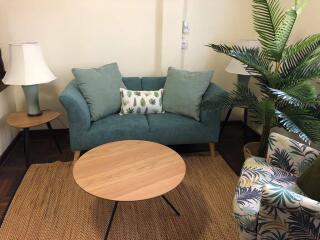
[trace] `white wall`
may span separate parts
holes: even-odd
[[[210,0],[206,1],[192,0],[187,0],[187,19],[190,25],[190,33],[186,37],[189,44],[189,48],[185,53],[184,68],[192,70],[202,70],[211,69],[215,70],[214,81],[216,83],[225,89],[232,90],[236,81],[236,75],[228,73],[224,70],[232,58],[216,53],[205,45],[209,43],[222,44],[234,44],[241,39],[253,39],[254,35],[251,13],[251,1],[243,0]],[[230,119],[237,119],[242,118],[242,113],[239,109],[235,109]]]
[[[0,156],[5,150],[17,134],[17,130],[8,126],[6,122],[6,117],[8,113],[16,111],[15,110],[15,104],[13,90],[12,88],[8,88],[6,89],[0,93]]]
[[[53,1],[45,0],[12,0],[8,1],[1,1],[0,14],[7,24],[6,33],[0,28],[1,34],[7,34],[7,41],[0,42],[0,47],[4,49],[5,56],[8,42],[33,41],[39,41],[41,45],[46,59],[49,65],[58,78],[56,81],[41,87],[40,99],[43,107],[63,111],[62,107],[58,101],[58,96],[67,83],[72,79],[71,67],[96,67],[111,62],[117,61],[124,76],[160,75],[160,56],[159,52],[161,41],[159,34],[161,30],[161,8],[161,1],[139,0],[80,0],[57,0]],[[22,109],[24,105],[24,99],[21,88],[17,87],[15,91],[17,109]]]
[[[64,111],[58,101],[58,95],[72,78],[71,67],[92,67],[115,61],[117,61],[124,76],[140,76],[165,74],[168,66],[180,67],[181,52],[180,48],[181,36],[181,25],[183,16],[184,0],[57,0],[53,1],[45,0],[12,0],[8,1],[0,0],[0,18],[6,22],[6,30],[0,29],[1,33],[6,35],[6,41],[0,41],[0,47],[4,49],[5,57],[8,42],[31,41],[40,41],[46,59],[52,70],[58,77],[57,81],[45,85],[40,88],[40,98],[43,108],[49,108]],[[234,76],[225,73],[224,69],[229,59],[217,55],[203,45],[213,41],[230,43],[242,38],[251,38],[253,34],[250,22],[250,6],[246,0],[222,0],[190,0],[187,14],[190,21],[191,31],[189,37],[190,47],[185,56],[185,68],[193,70],[214,69],[216,73],[214,80],[224,88],[231,89]],[[24,98],[20,87],[15,87],[16,106],[18,110],[23,109],[24,103]]]

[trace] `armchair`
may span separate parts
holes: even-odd
[[[247,159],[244,164],[234,200],[234,216],[240,228],[240,239],[244,240],[263,239],[271,240],[276,239],[320,239],[320,203],[306,197],[296,184],[297,179],[312,163],[320,155],[319,151],[298,142],[276,133],[272,133],[269,138],[269,144],[267,158],[261,158],[255,157]]]

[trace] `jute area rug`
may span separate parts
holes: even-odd
[[[237,180],[236,176],[220,156],[214,160],[208,155],[200,154],[184,155],[187,166],[187,174],[182,184],[165,196],[182,212],[180,217],[176,216],[172,210],[159,198],[144,201],[119,203],[118,208],[109,237],[110,240],[166,240],[209,240],[238,239],[236,227],[232,217],[232,201]],[[103,240],[113,206],[113,202],[91,196],[77,186],[72,176],[72,163],[54,162],[56,163],[32,165],[25,176],[11,204],[0,230],[0,240],[7,240],[92,240]]]

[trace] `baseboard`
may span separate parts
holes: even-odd
[[[21,136],[21,132],[19,132],[11,142],[7,148],[5,150],[0,157],[0,167],[4,164],[7,158],[12,150],[15,146],[19,140]]]

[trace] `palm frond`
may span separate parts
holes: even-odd
[[[216,52],[225,54],[240,61],[241,62],[245,65],[247,71],[251,73],[256,75],[257,74],[263,78],[258,78],[265,83],[266,78],[267,79],[273,79],[277,76],[274,76],[270,70],[271,70],[271,61],[264,57],[264,53],[260,52],[259,48],[251,48],[235,46],[230,47],[226,45],[223,45],[209,44],[208,47],[212,48]]]
[[[287,45],[288,40],[290,36],[294,25],[297,18],[297,13],[296,11],[292,9],[287,11],[284,16],[279,27],[276,32],[275,36],[274,45],[270,47],[272,55],[276,61],[276,62],[280,62],[281,61],[284,50]]]
[[[241,107],[245,106],[249,108],[250,109],[255,109],[258,102],[258,99],[254,93],[246,86],[240,85],[242,84],[237,84],[236,87],[236,89],[231,92],[230,97],[231,100],[234,107]]]
[[[320,78],[320,56],[316,59],[312,59],[311,61],[307,61],[300,65],[296,68],[291,71],[286,78],[281,82],[282,86],[286,85],[290,85],[292,86],[306,81],[310,81],[315,80]]]
[[[276,96],[277,102],[276,100],[276,105],[282,107],[290,106],[298,107],[304,109],[309,109],[314,107],[314,104],[313,104],[316,99],[315,96],[317,95],[310,95],[314,93],[312,93],[305,91],[304,93],[307,95],[303,96],[302,93],[304,92],[298,92],[291,89],[287,91],[284,91],[272,88],[268,88],[268,89],[275,98]]]
[[[320,46],[320,34],[315,34],[313,35],[308,37],[296,43],[289,46],[284,50],[283,55],[281,70],[281,74],[285,79],[291,72],[291,71],[298,67],[299,63],[300,64],[317,50]]]
[[[279,1],[275,0],[253,0],[253,11],[254,25],[255,29],[259,36],[259,40],[263,47],[264,51],[268,54],[270,53],[270,48],[274,47],[274,42],[276,37],[276,33],[278,30],[284,18],[284,11],[281,9]],[[268,55],[270,56],[272,60],[272,56]]]
[[[312,141],[316,142],[320,142],[320,119],[313,116],[311,112],[297,108],[293,109],[282,109],[282,111],[276,109],[275,112],[281,125],[290,132],[296,134],[305,142],[310,145]]]
[[[292,86],[286,86],[282,89],[281,90],[294,97],[299,99],[301,101],[307,103],[315,104],[319,102],[320,104],[320,99],[317,98],[317,91],[315,87],[309,82],[305,82]]]

